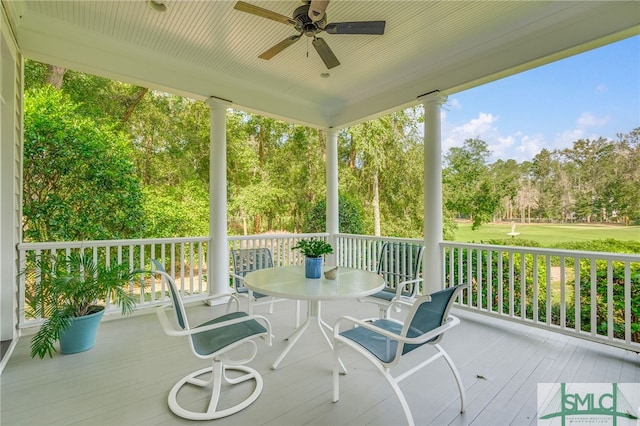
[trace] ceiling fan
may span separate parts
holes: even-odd
[[[237,10],[249,13],[276,21],[293,27],[299,34],[288,37],[262,53],[259,57],[267,61],[297,41],[304,35],[313,39],[312,44],[328,69],[333,68],[341,64],[324,39],[316,36],[323,31],[329,34],[349,34],[380,35],[384,34],[385,21],[366,21],[327,23],[327,16],[325,12],[330,0],[303,0],[303,5],[296,8],[293,12],[291,18],[280,14],[239,0],[233,7]]]

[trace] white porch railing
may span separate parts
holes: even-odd
[[[471,283],[470,289],[463,293],[459,306],[469,310],[563,333],[640,352],[640,256],[614,253],[589,252],[445,242],[441,244],[446,284],[451,285],[463,282]]]
[[[502,318],[640,352],[640,256],[614,253],[588,252],[448,242],[440,243],[444,277],[427,277],[445,286],[470,282],[470,288],[463,292],[457,303],[458,307],[483,314]],[[375,270],[378,250],[386,240],[420,244],[421,240],[383,238],[340,234],[337,239],[339,265]]]
[[[20,270],[24,269],[27,263],[41,256],[59,257],[66,256],[73,252],[81,252],[92,257],[97,264],[107,264],[114,258],[120,263],[127,263],[133,269],[150,269],[150,259],[158,259],[166,267],[169,274],[174,277],[178,287],[187,302],[205,299],[210,295],[207,280],[207,237],[187,237],[183,238],[121,240],[44,243],[23,243],[18,245]],[[327,238],[328,234],[268,234],[252,236],[234,236],[228,238],[230,249],[241,248],[267,247],[272,250],[275,266],[284,266],[304,263],[304,258],[298,250],[291,250],[301,238]],[[153,276],[140,275],[139,279],[131,284],[131,291],[138,295],[137,310],[170,302],[168,291],[164,284]],[[24,276],[19,276],[19,327],[23,328],[38,325],[42,322],[42,318],[28,315],[25,309],[26,300],[25,291],[27,284]],[[119,315],[120,310],[106,301],[106,313]]]
[[[208,293],[206,278],[206,250],[208,238],[204,237],[189,238],[85,241],[79,242],[23,243],[18,245],[20,270],[24,269],[27,264],[42,256],[48,256],[55,259],[60,256],[67,256],[73,252],[91,256],[96,264],[107,264],[114,258],[120,263],[127,263],[133,269],[150,269],[150,259],[160,259],[176,282],[185,299],[191,300],[205,297]],[[138,281],[131,283],[131,290],[138,295],[137,308],[148,306],[155,306],[162,302],[168,301],[168,290],[163,283],[152,276],[145,277],[141,275]],[[19,279],[19,327],[29,327],[41,323],[42,318],[29,316],[25,309],[25,288],[29,283],[25,283],[25,277],[21,275]],[[110,301],[106,301],[106,313],[112,314],[121,312],[115,306],[111,306]]]
[[[471,285],[461,296],[458,302],[460,308],[527,324],[640,352],[640,256],[609,253],[572,251],[443,242],[441,248],[444,276],[428,278],[440,280],[441,285],[452,285],[468,281]],[[21,267],[34,256],[68,254],[72,251],[83,250],[100,262],[114,258],[132,265],[132,269],[148,269],[150,258],[158,258],[165,264],[188,301],[207,298],[208,293],[206,261],[207,237],[160,239],[92,241],[56,243],[26,243],[18,245]],[[338,265],[375,271],[379,250],[384,242],[393,241],[420,244],[421,240],[338,234],[335,250]],[[324,234],[273,234],[229,237],[229,248],[267,247],[271,248],[276,266],[302,264],[303,258],[299,251],[290,249],[302,238],[329,238]],[[166,290],[154,277],[142,278],[131,287],[139,296],[138,309],[169,302]],[[42,318],[25,317],[25,277],[19,277],[20,328],[39,324]],[[117,308],[107,306],[107,312],[118,313]]]

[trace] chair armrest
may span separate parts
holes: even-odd
[[[166,307],[158,307],[156,313],[166,334],[170,336],[187,336],[205,332],[219,328],[245,322],[255,320],[263,323],[267,331],[267,335],[269,336],[269,345],[271,345],[271,324],[266,317],[259,315],[250,315],[204,326],[185,330],[175,328],[166,315]]]
[[[440,335],[460,323],[460,319],[450,314],[444,324],[418,337],[412,338],[393,333],[376,326],[371,323],[359,320],[352,317],[346,316],[341,317],[336,323],[334,327],[334,339],[339,337],[339,328],[340,322],[347,321],[370,330],[376,333],[394,340],[407,344],[422,344]],[[391,320],[400,324],[404,324],[401,321]]]
[[[399,299],[394,298],[390,304],[389,305],[389,309],[393,308],[397,308],[399,309],[403,307],[407,307],[408,308],[412,307],[415,302],[416,298],[410,299],[409,299],[405,296],[400,296],[403,298]],[[425,295],[427,296],[422,296],[425,298],[431,299],[429,295]]]
[[[190,334],[188,330],[184,330],[176,328],[174,326],[169,320],[167,316],[165,310],[168,309],[164,306],[159,306],[161,307],[156,308],[156,314],[160,322],[162,327],[166,334],[173,337],[180,336],[186,336]]]
[[[334,333],[334,338],[338,337],[340,333],[340,323],[344,322],[348,322],[354,325],[366,328],[377,333],[395,340],[399,340],[401,337],[400,335],[390,332],[379,327],[375,326],[370,322],[360,320],[350,316],[343,316],[336,322],[333,329]],[[402,324],[402,322],[392,319],[388,320]]]
[[[225,293],[220,293],[212,295],[207,296],[202,300],[206,300],[204,301],[219,299],[227,297],[235,297],[235,294],[232,292],[223,292]]]
[[[423,282],[423,278],[419,278],[411,280],[403,281],[397,284],[396,289],[396,295],[395,300],[400,300],[401,296],[406,298],[408,296],[403,296],[402,293],[409,284],[417,284],[421,282]],[[417,292],[418,285],[414,285],[410,296],[408,297],[414,297]]]
[[[232,281],[233,281],[231,286],[233,290],[237,292],[239,286],[238,279],[242,285],[242,286],[246,288],[244,284],[244,276],[239,275],[235,273],[230,272],[229,275],[232,279]]]
[[[402,341],[408,344],[421,344],[426,342],[442,334],[460,323],[460,320],[456,317],[450,314],[444,324],[434,329],[427,333],[415,338],[403,338]]]
[[[266,317],[259,315],[249,315],[231,320],[230,320],[219,323],[211,324],[207,326],[200,327],[193,329],[189,330],[189,334],[196,334],[212,330],[226,326],[232,325],[240,323],[254,320],[263,323],[265,327],[268,338],[268,343],[270,347],[272,344],[272,338],[271,325],[269,321]]]
[[[235,297],[233,292],[225,292],[212,295],[208,295],[197,299],[193,302],[209,301],[226,297]],[[152,270],[136,269],[131,272],[134,274],[142,274],[159,275],[167,279],[171,278],[169,274],[163,271],[157,270],[156,269]]]

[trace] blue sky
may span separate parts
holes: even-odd
[[[614,139],[618,133],[628,133],[640,125],[640,36],[635,36],[618,42],[488,84],[449,96],[442,115],[442,150],[444,155],[452,146],[461,146],[465,139],[478,137],[486,142],[492,152],[489,163],[499,159],[514,159],[520,162],[531,159],[544,148],[551,150],[571,147],[574,141],[579,139],[604,137]]]

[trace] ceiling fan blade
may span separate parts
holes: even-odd
[[[261,54],[259,58],[263,59],[268,60],[278,54],[301,38],[302,34],[291,36],[275,45]]]
[[[247,3],[242,1],[238,1],[234,7],[237,10],[256,15],[262,17],[266,18],[289,25],[295,26],[295,21],[288,17],[266,9]]]
[[[330,69],[340,65],[340,63],[337,58],[329,47],[327,43],[321,38],[315,38],[312,42],[314,47],[328,69]]]
[[[312,22],[316,22],[322,19],[325,15],[325,11],[328,5],[329,0],[311,0],[309,8],[308,15]]]
[[[386,21],[361,21],[359,22],[353,22],[331,23],[326,25],[324,29],[328,34],[359,34],[380,35],[384,34],[384,32]]]

